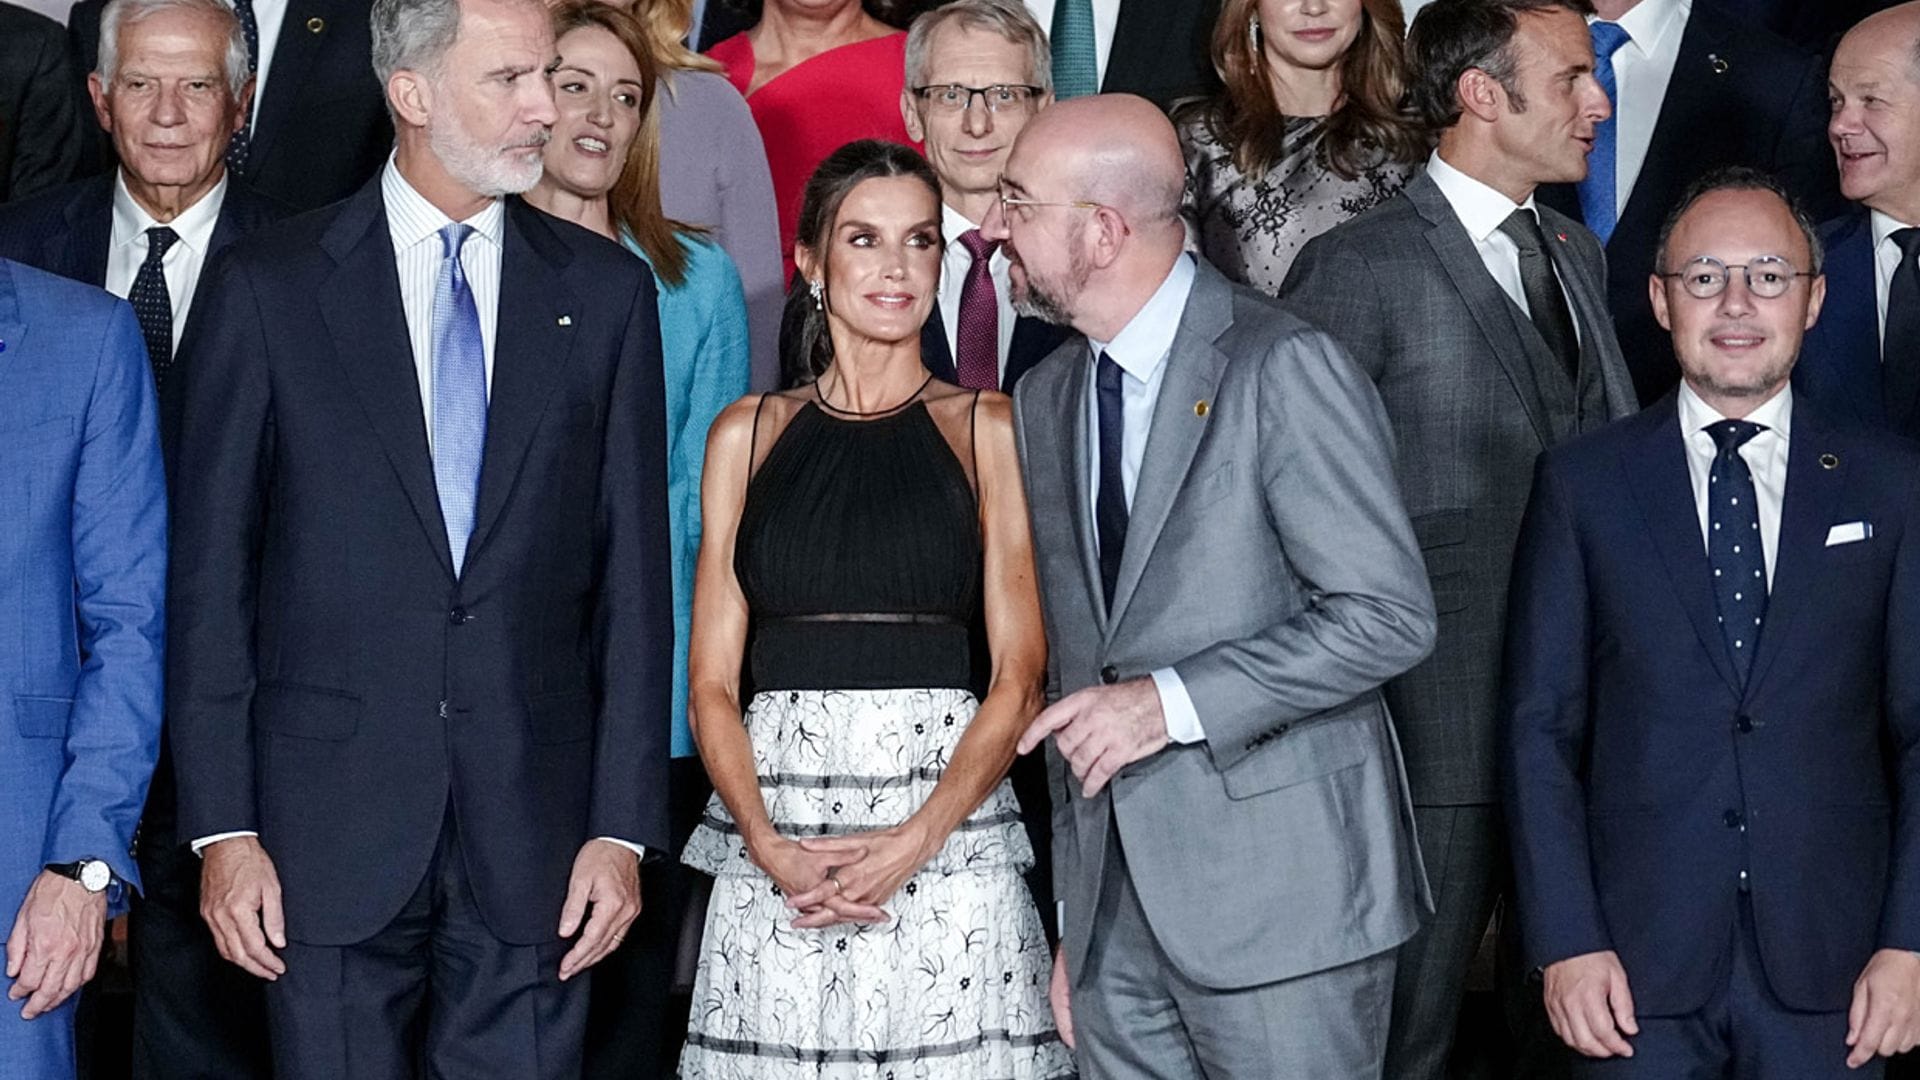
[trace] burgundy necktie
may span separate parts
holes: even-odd
[[[968,389],[997,389],[999,384],[998,342],[998,303],[990,270],[990,260],[999,243],[983,238],[978,229],[970,229],[958,237],[973,258],[961,291],[956,338],[956,365],[959,384]]]

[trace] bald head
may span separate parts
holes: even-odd
[[[1051,163],[1053,179],[1076,193],[1073,197],[1114,207],[1136,228],[1173,220],[1178,214],[1185,183],[1184,161],[1174,128],[1162,111],[1144,98],[1122,94],[1103,94],[1063,101],[1038,114],[1022,132],[1013,154],[1016,160]]]
[[[1828,135],[1838,159],[1842,191],[1847,197],[1908,224],[1920,223],[1920,2],[1908,2],[1869,16],[1847,33],[1835,51],[1829,74],[1829,93],[1832,104]]]

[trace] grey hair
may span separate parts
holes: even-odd
[[[993,31],[1011,43],[1025,46],[1029,52],[1030,82],[1046,91],[1052,90],[1051,53],[1046,34],[1020,0],[954,0],[919,15],[911,24],[905,48],[905,74],[908,87],[923,84],[930,40],[937,29],[952,22],[967,28]]]
[[[225,24],[224,76],[235,103],[239,102],[251,77],[248,48],[241,24],[232,6],[224,0],[111,0],[105,7],[100,17],[97,63],[94,72],[110,93],[118,72],[120,32],[164,10],[186,10],[205,14]]]
[[[373,70],[384,88],[396,71],[407,70],[428,73],[436,72],[457,38],[460,22],[459,0],[376,0],[371,11],[371,53]]]

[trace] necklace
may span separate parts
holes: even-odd
[[[902,401],[892,406],[868,412],[857,411],[836,406],[827,400],[818,382],[814,384],[816,400],[820,405],[833,413],[841,416],[865,419],[885,416],[899,411],[914,402],[933,380],[933,375],[929,374],[918,387]]]

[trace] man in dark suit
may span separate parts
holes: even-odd
[[[259,192],[300,210],[319,207],[351,194],[376,172],[392,146],[393,128],[370,63],[369,0],[236,0],[235,5],[247,30],[249,69],[255,74],[254,102],[229,153],[229,164]],[[74,52],[82,71],[97,68],[102,13],[109,0],[79,0],[68,17]]]
[[[1399,1080],[1435,1080],[1444,1075],[1470,963],[1501,893],[1506,864],[1495,767],[1494,718],[1509,566],[1537,452],[1637,408],[1606,305],[1603,257],[1595,238],[1576,222],[1535,202],[1536,185],[1580,180],[1592,131],[1610,112],[1597,78],[1581,0],[1437,0],[1416,18],[1409,41],[1415,108],[1440,138],[1426,172],[1401,194],[1306,244],[1282,288],[1285,302],[1339,339],[1378,383],[1397,437],[1399,479],[1423,551],[1439,614],[1439,640],[1431,659],[1386,686],[1387,701],[1404,746],[1423,855],[1436,895],[1437,915],[1401,953],[1386,1075]]]
[[[1821,227],[1830,298],[1817,325],[1809,330],[1793,378],[1796,392],[1819,402],[1828,413],[1862,424],[1920,437],[1920,180],[1920,73],[1910,61],[1920,40],[1920,3],[1906,3],[1869,18],[1844,37],[1834,55],[1829,84],[1834,103],[1828,134],[1840,169],[1841,191],[1858,206]]]
[[[282,207],[251,192],[224,168],[223,154],[249,99],[244,40],[238,20],[222,0],[117,0],[106,15],[107,66],[89,81],[98,117],[116,147],[120,165],[113,174],[81,180],[0,209],[0,256],[97,286],[134,301],[155,381],[162,391],[162,446],[172,449],[173,352],[194,309],[194,294],[208,260],[238,237],[284,215]],[[138,857],[144,883],[130,919],[130,953],[134,974],[134,1074],[148,1080],[213,1074],[234,1080],[268,1075],[264,1006],[256,981],[221,960],[199,915],[199,865],[177,835],[173,762],[163,746],[142,820]]]
[[[1203,94],[1218,84],[1210,59],[1210,47],[1220,0],[1024,0],[1039,25],[1048,29],[1056,91],[1062,100],[1088,93],[1129,93],[1146,97],[1165,109],[1181,98]]]
[[[1920,640],[1920,447],[1882,433],[1846,428],[1788,387],[1802,331],[1819,317],[1824,289],[1812,227],[1774,180],[1748,169],[1710,175],[1676,213],[1651,290],[1684,372],[1684,385],[1644,413],[1542,456],[1516,559],[1502,711],[1503,763],[1520,909],[1530,962],[1544,967],[1544,998],[1557,1033],[1584,1056],[1580,1074],[1595,1077],[1732,1077],[1791,1080],[1880,1075],[1880,1059],[1920,1040]]]
[[[544,216],[511,195],[535,184],[555,111],[547,71],[557,58],[545,8],[536,0],[378,0],[373,51],[401,132],[394,160],[353,198],[241,240],[215,266],[185,353],[182,421],[174,474],[196,481],[176,488],[169,716],[180,781],[180,831],[204,857],[203,910],[224,956],[265,980],[276,1075],[290,1080],[376,1076],[570,1077],[580,1072],[586,972],[618,944],[639,908],[638,856],[665,848],[671,638],[663,390],[654,285],[645,267],[596,235]]]
[[[27,196],[70,179],[78,166],[86,127],[76,81],[70,70],[65,33],[61,25],[34,11],[0,1],[0,203]]]
[[[1599,127],[1587,177],[1577,184],[1546,185],[1540,200],[1581,221],[1600,238],[1607,252],[1609,307],[1642,403],[1653,401],[1670,389],[1679,377],[1668,336],[1654,319],[1645,284],[1664,215],[1695,177],[1719,165],[1744,164],[1776,171],[1801,201],[1823,215],[1839,207],[1831,156],[1824,148],[1827,105],[1819,57],[1795,47],[1712,0],[1595,0],[1597,19],[1590,23],[1600,77],[1615,105],[1614,116]]]

